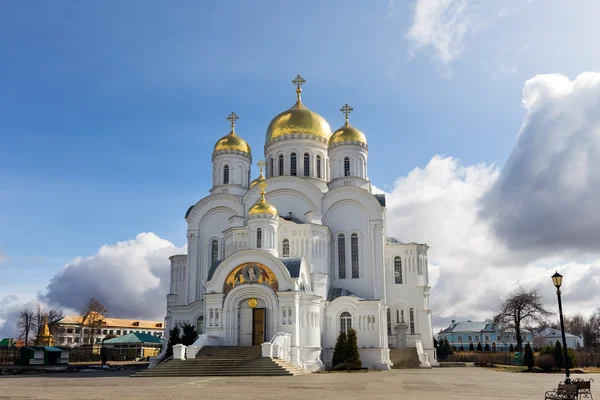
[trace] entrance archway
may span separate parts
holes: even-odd
[[[236,287],[229,292],[224,301],[224,309],[226,313],[224,324],[225,336],[225,345],[244,346],[259,345],[266,341],[269,341],[275,333],[276,329],[276,318],[278,306],[278,300],[274,292],[269,288],[263,285],[248,284]]]

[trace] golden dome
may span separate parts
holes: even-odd
[[[267,129],[265,143],[269,143],[271,140],[283,137],[290,134],[304,134],[312,136],[318,139],[323,139],[327,140],[331,135],[331,129],[327,121],[318,114],[308,109],[302,102],[300,97],[302,90],[300,86],[306,81],[299,75],[291,82],[296,85],[297,101],[291,108],[277,115],[270,123]]]
[[[258,184],[261,189],[261,196],[257,202],[252,206],[248,212],[248,215],[268,214],[274,216],[278,216],[278,212],[276,208],[272,205],[266,202],[264,189],[265,189],[267,185],[266,182],[263,181]]]
[[[251,150],[249,145],[241,138],[236,134],[234,129],[235,121],[240,118],[233,112],[226,118],[231,122],[231,129],[230,133],[226,135],[217,141],[214,147],[213,154],[217,152],[226,151],[231,151],[244,153],[251,156]]]
[[[252,188],[257,184],[265,180],[265,178],[263,174],[263,167],[267,164],[263,161],[265,160],[260,160],[258,164],[258,165],[260,169],[260,175],[250,183],[249,187]]]
[[[345,116],[345,124],[340,128],[333,133],[329,140],[329,147],[338,144],[351,143],[355,143],[357,142],[366,146],[367,144],[366,136],[359,130],[349,124],[349,114],[354,110],[346,103],[340,110]]]
[[[359,130],[352,126],[347,122],[342,127],[335,131],[329,140],[329,146],[336,144],[341,144],[345,142],[358,142],[367,145],[367,140],[365,135]]]

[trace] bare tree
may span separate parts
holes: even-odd
[[[17,325],[19,339],[23,339],[26,345],[30,344],[29,343],[29,338],[33,335],[35,331],[35,327],[34,312],[30,309],[24,309],[18,312],[16,327]]]
[[[43,304],[38,303],[35,311],[33,320],[34,324],[32,331],[35,332],[36,338],[42,328],[43,328],[44,318],[48,324],[51,336],[53,336],[55,332],[56,328],[55,322],[60,319],[64,316],[62,309],[56,308],[45,308]]]
[[[510,330],[514,330],[517,342],[516,350],[522,351],[523,347],[522,345],[523,341],[521,332],[524,326],[531,326],[535,323],[541,323],[543,319],[551,314],[545,307],[543,298],[538,289],[532,289],[528,290],[521,286],[507,296],[502,303],[497,313],[494,317],[493,321],[495,325],[504,331]]]
[[[108,309],[99,301],[95,297],[91,297],[82,309],[81,313],[82,321],[81,323],[84,334],[84,343],[88,343],[93,346],[95,342],[94,340],[98,330],[102,325],[102,320],[108,316]]]

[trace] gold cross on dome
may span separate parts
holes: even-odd
[[[266,164],[265,160],[261,159],[257,164],[257,165],[260,169],[260,170],[262,174],[263,169],[266,165]]]
[[[231,128],[234,128],[236,122],[239,118],[237,114],[234,112],[233,112],[226,118],[231,124]]]
[[[351,108],[347,103],[339,110],[345,115],[346,121],[347,123],[348,121],[349,115],[353,110],[352,106]]]
[[[297,90],[299,90],[301,89],[301,85],[303,85],[306,81],[302,76],[298,74],[294,80],[292,80],[292,83],[297,86]]]

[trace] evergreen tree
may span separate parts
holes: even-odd
[[[353,329],[349,329],[348,331],[346,343],[346,359],[344,360],[348,369],[358,369],[362,368],[362,363],[361,361],[357,343],[357,332]]]
[[[490,349],[490,346],[487,342],[484,347],[484,349],[487,353],[488,352],[492,349]]]
[[[528,367],[529,370],[532,370],[535,364],[534,355],[533,351],[528,342],[525,346],[524,353],[524,365]]]
[[[167,347],[166,356],[166,358],[173,356],[173,346],[181,343],[180,331],[179,327],[175,326],[169,333],[169,339]]]
[[[474,351],[475,348],[474,347],[473,343],[470,343],[469,345],[469,349],[470,351]]]
[[[453,354],[455,350],[456,349],[452,346],[450,344],[447,338],[445,338],[444,343],[444,347],[446,348],[446,352],[448,356]]]
[[[514,344],[510,344],[509,349],[510,352],[514,352],[515,350],[514,346],[512,345]]]
[[[479,342],[477,346],[477,351],[483,351],[483,348],[481,342]]]
[[[332,368],[340,364],[344,363],[347,338],[346,334],[343,330],[338,336],[334,349],[332,361]]]
[[[195,342],[198,337],[198,335],[196,329],[193,325],[187,323],[183,325],[183,333],[181,337],[181,344],[187,346],[191,345]]]
[[[563,348],[559,341],[556,341],[556,343],[554,347],[554,355],[553,353],[555,363],[558,368],[564,368],[565,366],[565,362],[564,357]]]

